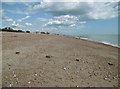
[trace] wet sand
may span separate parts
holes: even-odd
[[[18,33],[14,33],[4,32],[2,34],[2,65],[2,86],[5,87],[113,87],[118,86],[118,48],[98,43],[74,38],[61,35],[47,34]]]

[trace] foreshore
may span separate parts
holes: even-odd
[[[49,34],[21,33],[6,32],[2,32],[2,86],[5,87],[117,87],[118,85],[118,50],[119,48],[104,44],[87,40],[74,38],[75,37],[70,37],[62,35]]]

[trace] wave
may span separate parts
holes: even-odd
[[[120,48],[120,46],[117,45],[119,44],[113,44],[109,42],[103,41],[100,42],[107,45],[111,45],[111,46]]]
[[[109,42],[105,41],[101,41],[95,40],[85,37],[81,37],[78,39],[81,39],[91,41],[104,44],[106,45],[110,45],[111,46],[120,48],[120,46],[117,44],[113,44]]]

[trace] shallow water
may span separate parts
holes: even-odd
[[[119,43],[118,39],[118,35],[116,34],[84,34],[86,35],[82,35],[78,36],[82,39],[85,39],[95,41],[102,42],[100,43],[108,44],[114,46],[120,46]]]

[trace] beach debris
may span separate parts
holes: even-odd
[[[30,82],[29,80],[28,84],[32,83]]]
[[[63,69],[66,70],[65,66]]]
[[[77,59],[76,57],[76,61],[79,61],[78,57]]]
[[[87,73],[92,74],[91,70],[90,72]]]
[[[104,78],[104,80],[107,80],[109,78]]]
[[[10,83],[9,86],[10,87],[12,87],[14,85]]]
[[[17,77],[15,73],[13,76],[15,79]]]
[[[51,34],[48,32],[46,32],[46,34]]]
[[[37,76],[37,73],[33,74],[36,76]]]
[[[46,58],[51,58],[53,56],[46,55]]]
[[[108,65],[113,65],[113,64],[109,62]]]
[[[20,54],[20,52],[18,51],[16,51],[16,54]]]
[[[98,68],[101,69],[101,66],[99,64]]]
[[[89,77],[90,78],[93,76],[90,74]]]
[[[78,85],[75,87],[80,87]]]
[[[41,34],[45,34],[45,32],[41,32]]]

